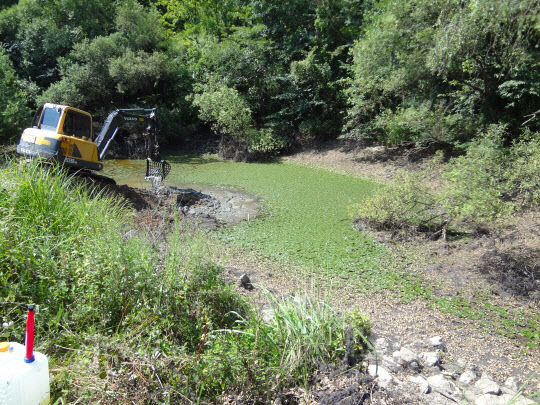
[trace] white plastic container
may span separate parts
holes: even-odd
[[[25,363],[25,346],[17,343],[10,343],[11,350],[0,352],[0,405],[45,405],[49,403],[50,396],[49,379],[48,358],[43,354],[34,351],[35,360],[31,363]]]

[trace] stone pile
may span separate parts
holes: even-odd
[[[491,405],[528,405],[539,404],[535,400],[527,398],[520,393],[518,383],[514,377],[510,377],[502,384],[494,380],[490,375],[480,372],[477,367],[467,367],[464,361],[458,360],[454,362],[445,355],[446,349],[444,341],[439,337],[434,337],[423,341],[419,341],[407,347],[394,347],[384,338],[377,339],[375,343],[375,352],[366,359],[364,365],[370,375],[377,379],[379,386],[399,397],[399,393],[416,395],[422,403],[438,405],[457,404]]]

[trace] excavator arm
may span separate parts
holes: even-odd
[[[120,127],[126,123],[133,122],[143,122],[148,124],[144,133],[145,137],[147,160],[147,169],[145,178],[153,181],[160,181],[164,179],[170,171],[170,165],[165,161],[160,159],[158,139],[158,125],[155,108],[149,109],[118,109],[110,113],[106,120],[100,132],[95,139],[99,160],[102,161],[111,143],[114,139]]]

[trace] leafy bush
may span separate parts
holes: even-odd
[[[508,218],[515,212],[536,205],[540,200],[539,188],[540,182],[539,152],[540,134],[527,131],[508,148],[504,145],[507,134],[505,125],[493,125],[469,146],[465,155],[452,160],[443,176],[449,182],[442,195],[442,201],[448,213],[454,221],[475,223],[480,224],[493,221],[499,218]]]
[[[518,207],[534,207],[540,203],[540,132],[532,132],[526,129],[520,138],[513,143],[508,158],[512,167],[506,174],[513,190]]]
[[[515,208],[515,203],[511,197],[511,187],[507,177],[509,167],[508,150],[503,146],[504,126],[492,126],[486,134],[480,137],[468,147],[466,155],[453,159],[449,165],[443,176],[448,182],[443,194],[443,203],[450,216],[457,221],[479,223],[490,221],[502,217],[507,217]]]
[[[359,224],[378,230],[410,230],[435,232],[436,235],[450,224],[456,229],[461,228],[477,229],[481,227],[488,228],[496,221],[510,218],[513,213],[536,206],[540,201],[540,134],[525,130],[521,136],[509,146],[505,146],[505,140],[508,136],[505,125],[492,125],[467,147],[466,154],[450,160],[442,170],[443,187],[437,193],[430,189],[430,169],[425,170],[424,174],[412,173],[406,174],[402,173],[374,195],[351,207],[350,212]]]
[[[199,118],[203,121],[211,124],[213,130],[222,135],[220,146],[220,156],[237,160],[252,160],[254,156],[259,157],[278,151],[286,145],[287,140],[277,135],[270,129],[264,128],[259,130],[254,127],[251,110],[237,90],[219,84],[199,85],[203,92],[193,95],[193,104],[199,108]]]
[[[241,97],[237,90],[221,85],[210,85],[200,93],[193,96],[193,104],[199,108],[199,116],[201,120],[212,123],[212,127],[216,132],[236,138],[241,139],[253,125],[251,115],[251,110]]]
[[[352,205],[349,209],[350,214],[361,227],[367,227],[372,229],[396,232],[403,231],[422,231],[439,232],[447,223],[445,215],[438,205],[436,196],[427,184],[427,175],[420,173],[410,173],[400,172],[396,178],[382,187],[372,196],[364,199],[362,203]]]
[[[422,105],[404,108],[400,107],[393,111],[390,109],[383,110],[375,119],[372,125],[373,132],[381,142],[391,145],[405,144],[409,142],[421,143],[438,142],[450,142],[460,137],[455,133],[463,129],[460,125],[460,118],[462,117],[457,114],[445,114],[442,108],[430,108],[428,103],[423,103]]]

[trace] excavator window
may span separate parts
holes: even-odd
[[[43,111],[43,106],[44,105],[40,106],[33,118],[32,123],[32,127],[34,128],[38,128],[39,122],[40,119]]]
[[[72,110],[67,110],[65,120],[64,118],[63,133],[66,135],[74,136],[80,138],[91,139],[91,120],[89,116],[77,112]]]
[[[61,114],[62,110],[53,108],[45,108],[42,117],[40,125],[40,129],[52,131],[56,131]]]

